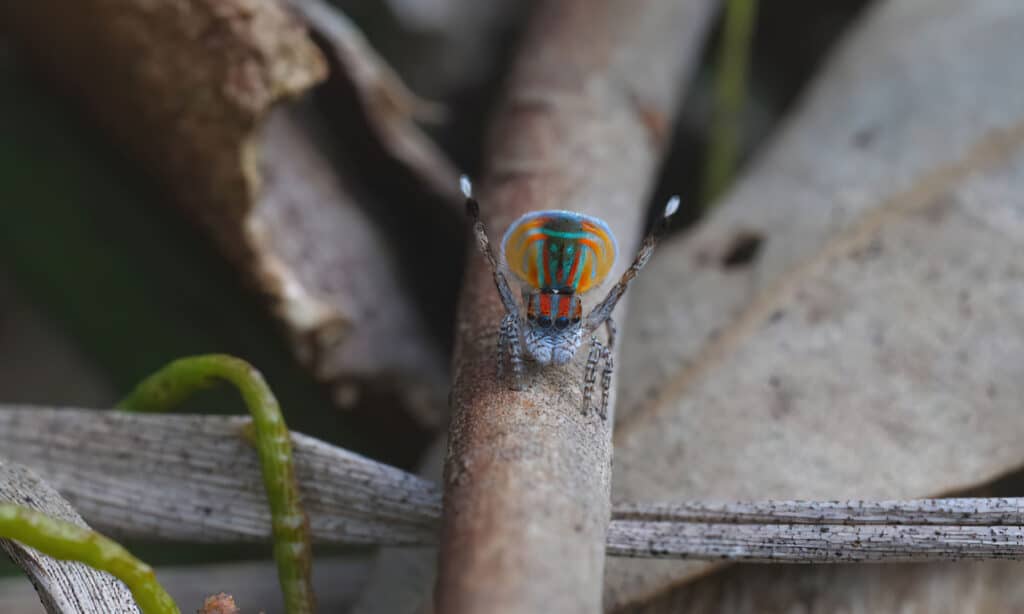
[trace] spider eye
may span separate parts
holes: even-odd
[[[534,321],[536,320],[536,316],[534,313],[530,312],[527,315],[527,319],[530,321]]]
[[[569,324],[569,319],[563,316],[559,316],[561,317],[556,318],[554,323],[556,329],[562,329],[566,328]]]
[[[581,317],[579,316],[577,316],[573,318],[572,321],[573,324],[577,324],[581,321]]]
[[[545,328],[550,327],[552,323],[551,317],[543,315],[536,319],[540,327]]]

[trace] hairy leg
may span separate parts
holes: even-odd
[[[602,348],[602,353],[601,357],[604,363],[601,382],[602,388],[602,399],[600,409],[600,414],[603,419],[607,419],[610,401],[610,392],[614,367],[614,358],[613,353],[617,332],[617,328],[612,318],[608,317],[605,322],[608,340],[607,346]]]
[[[629,268],[625,271],[620,279],[609,291],[605,298],[593,308],[586,318],[585,333],[593,333],[603,323],[607,321],[618,302],[625,293],[629,284],[646,264],[653,253],[658,241],[667,228],[670,217],[677,211],[679,203],[678,197],[672,197],[665,206],[663,218],[644,239],[636,256]]]
[[[597,367],[602,355],[603,344],[600,343],[596,336],[592,336],[590,342],[590,346],[585,367],[584,376],[584,384],[582,404],[582,413],[587,414],[590,410],[594,387],[596,380]]]
[[[599,410],[599,414],[602,419],[606,420],[608,416],[610,391],[614,366],[612,353],[610,347],[604,347],[602,350],[602,357],[604,364],[601,381],[602,389],[602,398]]]
[[[525,367],[522,356],[518,316],[514,314],[507,314],[503,319],[499,336],[499,377],[503,376],[503,369],[504,357],[502,353],[506,351],[513,375],[511,388],[515,390],[523,390],[523,384]]]
[[[513,376],[512,389],[519,390],[523,389],[524,370],[519,327],[521,319],[518,305],[509,285],[494,256],[486,230],[480,217],[479,204],[472,194],[472,185],[467,176],[461,176],[460,187],[466,198],[466,210],[473,222],[474,237],[478,247],[486,260],[506,313],[502,321],[498,337],[498,378],[504,377],[504,360],[507,353]]]
[[[504,377],[506,356],[508,352],[509,340],[510,336],[508,322],[508,314],[503,319],[498,333],[496,353],[497,371],[497,376],[500,381]]]
[[[462,176],[460,180],[461,189],[466,198],[466,207],[467,213],[472,220],[474,235],[478,248],[484,256],[487,262],[504,307],[508,314],[514,314],[519,319],[519,307],[504,275],[499,266],[491,248],[486,230],[480,217],[479,204],[472,194],[472,185],[468,177]]]

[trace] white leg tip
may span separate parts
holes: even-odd
[[[675,214],[679,208],[680,202],[680,196],[672,196],[666,204],[664,211],[664,217],[667,218]]]

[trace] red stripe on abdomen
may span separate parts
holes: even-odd
[[[572,295],[560,294],[558,297],[558,304],[557,313],[558,317],[569,317],[569,312],[572,301]]]
[[[551,301],[552,295],[544,293],[541,293],[539,299],[539,309],[540,315],[551,317],[551,309],[552,308]]]

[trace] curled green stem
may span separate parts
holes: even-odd
[[[255,433],[254,442],[260,459],[264,485],[270,506],[275,560],[288,614],[313,614],[314,599],[311,581],[311,550],[308,520],[302,507],[292,457],[291,440],[277,401],[261,374],[247,362],[228,355],[203,355],[176,360],[144,380],[118,406],[123,409],[140,412],[159,412],[171,409],[199,390],[209,387],[219,380],[227,381],[238,389],[250,412]]]
[[[726,3],[724,30],[717,54],[714,94],[714,107],[703,187],[702,204],[706,208],[729,187],[734,175],[738,157],[743,106],[746,102],[750,52],[758,4],[758,0],[730,0]]]
[[[119,544],[92,530],[72,523],[50,517],[38,511],[12,504],[0,504],[0,537],[11,539],[57,559],[77,561],[111,574],[126,584],[143,614],[180,614],[180,610],[157,580],[151,567],[135,557]]]

